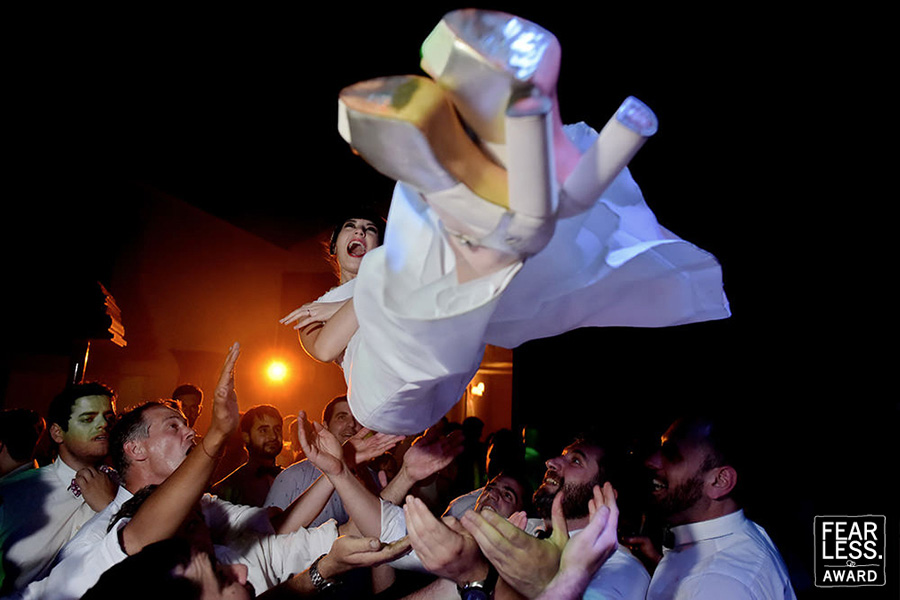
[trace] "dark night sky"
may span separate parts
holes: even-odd
[[[286,247],[301,237],[317,233],[342,206],[357,199],[386,203],[391,183],[350,153],[336,132],[336,96],[340,87],[383,74],[418,73],[418,46],[450,4],[437,3],[402,11],[403,4],[350,9],[342,5],[278,11],[126,11],[102,15],[60,14],[20,19],[7,83],[10,160],[7,193],[20,218],[6,222],[12,266],[30,265],[28,254],[67,255],[73,245],[83,248],[80,260],[40,260],[41,269],[103,276],[118,244],[126,242],[133,215],[121,182],[136,181],[155,186]],[[849,41],[849,31],[860,28],[840,15],[798,15],[731,9],[713,13],[673,12],[631,15],[625,8],[597,7],[577,16],[557,6],[516,10],[557,33],[564,50],[559,93],[564,120],[602,125],[624,97],[634,93],[655,109],[661,129],[632,163],[632,171],[662,224],[718,256],[724,267],[726,288],[737,320],[727,326],[746,348],[759,344],[768,365],[797,365],[805,353],[824,373],[847,371],[846,356],[870,368],[868,332],[878,327],[884,311],[867,305],[881,280],[869,255],[887,222],[878,218],[883,190],[880,180],[886,119],[877,95],[879,77],[874,48]],[[856,379],[840,389],[859,387]]]

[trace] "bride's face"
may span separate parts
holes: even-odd
[[[379,230],[375,223],[366,219],[358,218],[351,218],[344,222],[337,236],[335,244],[335,254],[340,266],[342,283],[357,276],[360,263],[364,255],[379,245]]]

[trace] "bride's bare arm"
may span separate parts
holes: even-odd
[[[308,308],[302,307],[298,310],[308,311],[304,318],[299,319],[297,326],[301,344],[306,352],[313,358],[322,362],[330,362],[336,360],[341,354],[358,328],[358,323],[351,298],[330,315],[323,310],[318,310],[325,304],[338,304],[336,303],[311,303]]]

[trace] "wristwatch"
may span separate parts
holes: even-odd
[[[495,588],[498,578],[498,573],[493,565],[489,565],[489,570],[487,576],[484,580],[471,582],[461,586],[457,585],[458,592],[462,600],[489,600],[493,597]]]
[[[320,560],[327,555],[323,554],[315,560],[309,568],[309,572],[310,578],[318,593],[320,593],[331,589],[338,585],[338,581],[331,579],[325,579],[319,572],[317,566]]]

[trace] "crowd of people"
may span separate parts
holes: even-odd
[[[231,346],[210,401],[211,424],[201,435],[193,428],[204,405],[203,390],[185,383],[169,399],[146,401],[117,416],[114,391],[96,382],[70,386],[52,401],[45,422],[28,413],[3,414],[20,424],[3,428],[2,465],[0,528],[3,594],[13,598],[134,598],[297,597],[319,594],[348,598],[624,598],[793,598],[786,566],[766,533],[741,512],[736,438],[726,422],[713,415],[686,415],[672,424],[645,465],[652,480],[647,516],[627,482],[637,478],[614,441],[589,430],[569,432],[570,442],[542,457],[513,431],[494,431],[484,447],[477,420],[454,424],[444,418],[479,367],[487,343],[508,348],[585,326],[664,327],[729,317],[717,259],[659,225],[625,166],[656,128],[656,115],[639,100],[629,97],[599,133],[583,123],[562,127],[556,92],[561,47],[551,32],[514,15],[469,9],[448,13],[422,45],[422,67],[429,76],[384,77],[350,86],[340,93],[338,131],[357,153],[397,183],[387,219],[358,210],[336,225],[329,247],[340,285],[289,313],[281,322],[297,329],[303,349],[316,360],[342,366],[348,393],[329,402],[320,421],[300,409],[295,419],[264,403],[240,412],[233,377],[241,346]],[[54,462],[35,468],[30,441],[44,425],[57,453]],[[619,541],[624,525],[651,515],[660,523],[657,535],[630,535]]]
[[[96,382],[69,386],[52,401],[46,418],[23,408],[0,412],[0,541],[3,598],[174,598],[330,595],[345,598],[794,598],[788,573],[777,549],[761,527],[744,516],[741,503],[741,437],[731,420],[712,414],[686,414],[661,435],[661,444],[638,469],[616,442],[591,429],[572,431],[570,443],[541,461],[527,460],[526,439],[507,430],[493,431],[482,441],[482,423],[472,416],[462,424],[445,420],[413,436],[373,433],[355,420],[344,395],[330,400],[318,421],[303,412],[285,419],[276,407],[262,403],[239,413],[232,377],[240,348],[232,347],[211,400],[195,387],[192,398],[145,401],[118,415],[114,391]],[[211,424],[201,437],[189,424],[203,408],[212,412]],[[219,480],[215,473],[232,454],[243,462]],[[48,436],[57,457],[47,464],[39,440]],[[243,455],[228,444],[239,436]]]

